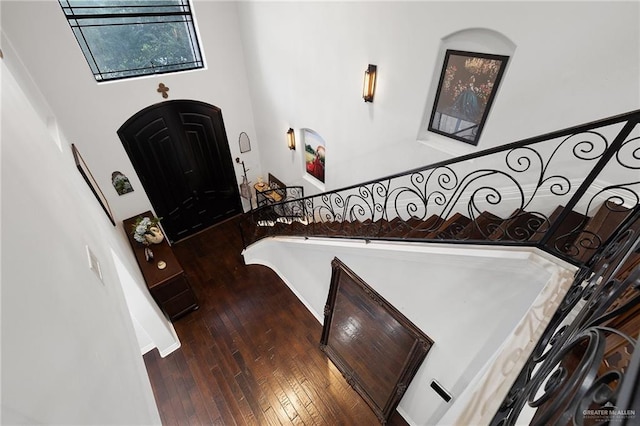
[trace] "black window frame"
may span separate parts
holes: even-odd
[[[68,22],[95,79],[99,83],[104,82],[177,72],[189,71],[204,68],[204,63],[191,6],[190,0],[174,0],[170,3],[166,0],[148,0],[148,4],[141,5],[126,1],[115,2],[111,0],[86,2],[82,5],[72,5],[72,0],[58,0]],[[193,54],[193,61],[154,65],[151,61],[149,66],[116,70],[104,70],[100,68],[94,52],[84,33],[83,29],[100,26],[160,24],[165,23],[185,23],[188,36],[188,42]],[[125,8],[133,10],[129,12],[117,11]],[[127,23],[120,22],[122,19],[132,19]],[[98,19],[102,23],[95,23]]]

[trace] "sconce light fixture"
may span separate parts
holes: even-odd
[[[377,66],[375,65],[369,64],[367,70],[365,70],[364,78],[363,91],[363,98],[365,102],[373,102],[374,95],[375,91],[376,78]]]
[[[290,150],[294,150],[296,149],[295,142],[295,134],[293,129],[291,128],[289,128],[287,132],[287,134],[288,146]]]

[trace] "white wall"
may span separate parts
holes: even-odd
[[[244,255],[246,264],[261,264],[272,268],[285,282],[320,322],[324,322],[323,314],[331,278],[331,259],[337,257],[429,336],[435,342],[399,406],[399,411],[410,424],[429,425],[440,424],[439,420],[455,402],[515,328],[551,278],[565,269],[566,265],[558,265],[534,254],[532,249],[496,248],[472,249],[463,246],[390,244],[295,238],[277,238],[262,240],[246,249]],[[453,394],[454,400],[447,404],[429,387],[434,378]]]
[[[260,136],[262,167],[288,183],[301,183],[302,148],[292,155],[286,148],[285,132],[288,127],[314,129],[327,143],[326,186],[329,190],[417,167],[451,157],[450,151],[469,152],[477,150],[466,144],[433,135],[428,145],[416,141],[423,115],[430,113],[429,90],[441,67],[437,60],[441,42],[462,29],[481,28],[500,33],[516,46],[477,149],[483,149],[638,109],[640,105],[640,32],[638,2],[470,2],[448,1],[388,2],[260,2],[239,2],[240,17],[257,132]],[[373,103],[364,103],[361,94],[364,69],[370,63],[378,65],[377,92]],[[446,146],[442,152],[432,147],[439,144]]]
[[[106,194],[118,222],[151,207],[115,132],[125,120],[141,109],[163,100],[155,90],[161,81],[170,88],[169,99],[193,98],[221,107],[233,156],[245,160],[251,182],[270,171],[288,184],[305,184],[308,194],[318,191],[302,178],[302,146],[292,153],[286,146],[285,130],[307,128],[317,131],[327,141],[327,190],[426,165],[459,154],[464,154],[640,108],[640,5],[636,2],[500,2],[420,1],[400,2],[303,1],[285,2],[261,1],[234,2],[194,0],[193,4],[208,69],[97,85],[56,0],[1,1],[7,19],[1,24],[55,113],[62,131],[81,149]],[[466,29],[472,34],[498,33],[516,47],[477,148],[433,134],[426,143],[417,141],[424,114],[430,113],[433,88],[439,76],[441,50]],[[370,62],[378,65],[378,88],[374,103],[363,103],[361,92],[364,69]],[[110,185],[110,174],[116,169],[129,176],[136,192],[119,197]],[[241,130],[250,135],[253,151],[241,155],[236,141]],[[465,48],[472,48],[474,41],[462,39]],[[235,165],[239,182],[241,165]]]
[[[117,246],[120,234],[110,223],[77,170],[68,145],[62,144],[60,149],[39,113],[47,109],[42,105],[36,110],[18,84],[5,63],[15,57],[3,42],[4,58],[0,66],[2,81],[2,235],[1,270],[2,300],[2,424],[106,424],[139,425],[160,424],[158,412],[109,247],[122,256],[122,248]],[[90,247],[100,265],[102,280],[89,268],[86,247]],[[21,75],[22,81],[28,81],[28,75]]]
[[[73,143],[77,146],[108,201],[117,225],[114,244],[117,250],[118,268],[132,314],[164,356],[180,345],[175,333],[147,292],[122,226],[122,220],[152,208],[116,133],[117,129],[130,117],[140,110],[163,99],[156,90],[160,81],[170,88],[169,99],[196,99],[221,107],[233,158],[240,157],[247,165],[250,181],[260,174],[259,151],[254,129],[243,58],[237,27],[236,7],[233,3],[201,1],[194,5],[201,37],[207,40],[202,47],[208,69],[185,73],[98,84],[94,80],[57,0],[34,1],[2,1],[2,31],[5,43],[11,44],[4,49],[6,60],[17,64],[21,70],[15,74],[31,99],[37,114],[42,121],[55,123],[64,138],[57,143],[61,148]],[[130,178],[135,191],[119,197],[111,184],[111,175],[117,169]],[[246,131],[252,140],[252,151],[239,154],[238,137],[241,131]],[[239,182],[243,167],[234,162]],[[142,344],[140,349],[147,350],[149,344]]]
[[[258,143],[254,128],[242,49],[239,38],[236,8],[232,2],[195,1],[193,5],[207,69],[197,71],[97,84],[57,1],[53,0],[18,1],[2,0],[3,19],[2,27],[52,109],[55,113],[60,127],[70,141],[78,146],[96,179],[103,189],[118,223],[152,207],[116,133],[117,129],[129,118],[143,108],[164,101],[156,90],[160,82],[169,87],[169,99],[193,99],[209,103],[221,108],[233,158],[239,157],[245,161],[252,182],[260,174]],[[119,170],[130,178],[134,192],[119,197],[111,184],[111,172]],[[248,133],[252,143],[252,152],[239,154],[238,138],[241,131]],[[243,168],[234,162],[239,183]]]

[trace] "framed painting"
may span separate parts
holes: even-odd
[[[385,424],[392,415],[417,371],[433,344],[432,340],[380,295],[338,259],[332,260],[332,272],[330,288],[324,314],[325,316],[320,348],[336,366],[346,380],[371,408],[381,422]]]
[[[77,148],[73,143],[71,147],[76,166],[99,203],[112,224],[116,226],[114,218],[106,198],[97,183]]]
[[[497,90],[500,83],[508,60],[508,56],[468,52],[447,49],[429,123],[428,130],[473,145],[477,145]]]
[[[325,178],[326,146],[325,142],[319,134],[309,129],[303,129],[303,139],[305,151],[304,152],[305,168],[306,174],[323,184],[325,183]]]

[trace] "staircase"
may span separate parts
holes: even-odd
[[[493,406],[484,412],[495,413],[491,425],[519,424],[524,405],[537,409],[531,424],[590,424],[584,413],[613,406],[621,410],[640,410],[640,400],[636,391],[640,378],[640,351],[634,351],[640,331],[640,124],[640,110],[558,131],[375,180],[309,197],[285,197],[287,201],[258,208],[245,215],[239,226],[245,247],[263,238],[285,236],[312,238],[336,238],[457,244],[535,247],[579,267],[574,282],[527,362],[501,405],[494,395],[487,399]],[[540,393],[545,395],[539,402],[535,399]]]
[[[397,217],[390,221],[382,219],[375,222],[367,221],[346,221],[308,222],[287,218],[278,218],[274,221],[263,221],[257,228],[255,236],[259,239],[270,235],[337,238],[375,239],[393,241],[464,243],[473,244],[499,244],[506,245],[522,243],[538,243],[543,240],[549,228],[565,210],[565,206],[557,206],[548,219],[529,212],[515,211],[505,219],[485,210],[476,218],[472,219],[460,213],[456,213],[446,220],[436,214],[424,219],[413,217],[405,221]],[[545,246],[548,251],[560,252],[577,264],[586,263],[602,244],[631,213],[631,209],[606,200],[591,217],[569,210],[563,221],[546,239]]]
[[[524,246],[537,247],[573,264],[581,265],[588,261],[640,199],[640,167],[637,154],[640,143],[640,110],[547,134],[375,180],[309,197],[284,197],[287,201],[264,206],[247,214],[241,226],[245,247],[262,238],[274,236],[297,236],[442,243]]]

